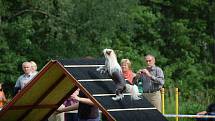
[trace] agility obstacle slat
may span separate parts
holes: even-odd
[[[117,121],[167,121],[165,117],[159,112],[156,110],[134,110],[130,111],[118,111],[110,112],[113,117],[117,117]]]
[[[69,73],[75,78],[78,80],[89,79],[105,79],[110,77],[106,74],[101,74],[95,70],[98,68],[92,67],[83,67],[85,68],[81,67],[75,67],[73,68],[66,68]]]
[[[114,95],[115,91],[115,86],[111,80],[111,82],[107,81],[102,82],[98,82],[94,81],[96,82],[80,82],[84,87],[88,89],[89,92],[91,92],[91,94],[98,94],[113,93]]]
[[[110,98],[113,96],[96,97],[95,97],[97,101],[102,102],[103,106],[107,109],[116,109],[131,108],[154,108],[154,106],[153,106],[144,98],[143,98],[139,100],[133,100],[132,101],[131,96],[127,95],[129,96],[124,96],[123,100],[119,101],[114,101]]]
[[[99,59],[85,58],[82,58],[78,59],[71,59],[73,60],[69,59],[65,59],[57,60],[63,65],[104,65],[105,63],[105,59]]]
[[[77,68],[82,67],[84,68],[89,67],[98,67],[96,68],[101,67],[105,65],[64,65],[65,68],[73,68],[77,67],[75,68],[79,67]]]

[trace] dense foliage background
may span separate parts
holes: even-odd
[[[213,0],[80,0],[0,0],[0,81],[4,82],[7,95],[10,96],[15,81],[22,72],[21,65],[23,61],[29,60],[33,60],[37,62],[40,70],[50,59],[73,59],[88,56],[92,56],[97,58],[102,57],[101,52],[104,48],[111,48],[116,50],[119,60],[122,58],[129,58],[133,63],[133,68],[135,71],[144,67],[143,56],[149,53],[155,55],[157,59],[157,64],[165,71],[165,87],[167,91],[167,97],[174,96],[171,88],[178,87],[181,91],[180,95],[183,104],[189,104],[184,111],[184,113],[194,113],[199,109],[204,109],[207,105],[215,100],[214,86],[215,74],[215,3]]]

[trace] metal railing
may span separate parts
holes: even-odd
[[[179,99],[178,101],[179,93],[178,88],[175,88],[175,114],[165,114],[165,102],[164,104],[165,100],[165,91],[163,87],[161,90],[162,107],[162,114],[166,117],[175,117],[175,120],[178,121],[180,117],[181,118],[215,118],[215,115],[195,115],[183,114],[179,114]]]

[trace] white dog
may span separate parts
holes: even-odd
[[[97,71],[100,71],[100,73],[106,73],[106,72],[110,75],[116,86],[116,97],[112,97],[113,100],[120,100],[124,97],[123,95],[123,91],[130,92],[131,94],[132,99],[136,100],[141,99],[137,96],[139,95],[139,91],[137,86],[136,85],[132,85],[126,84],[126,82],[123,76],[122,72],[121,67],[118,62],[117,59],[117,57],[115,53],[112,49],[104,49],[103,51],[105,58],[105,66],[97,68]]]
[[[125,84],[125,80],[122,73],[121,67],[118,62],[117,59],[115,52],[111,49],[104,49],[103,52],[106,60],[105,61],[105,66],[104,66],[97,68],[97,71],[100,71],[100,73],[106,73],[106,72],[110,75],[116,86],[116,97],[112,97],[113,100],[120,100],[124,97],[123,92],[126,88]]]

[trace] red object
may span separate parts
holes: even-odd
[[[132,71],[133,70],[126,70],[128,71],[123,71],[124,78],[127,79],[130,84],[133,84],[133,79],[134,75]]]

